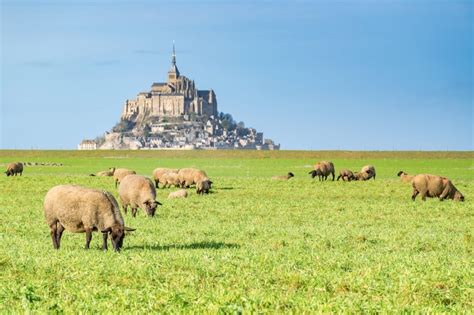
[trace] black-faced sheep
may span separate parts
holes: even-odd
[[[402,182],[406,183],[410,183],[415,176],[413,175],[409,175],[403,171],[399,171],[401,172],[398,172],[397,176],[399,176]]]
[[[326,161],[322,161],[317,163],[316,163],[313,168],[315,168],[307,174],[312,174],[312,178],[318,176],[318,177],[320,181],[325,180],[327,180],[327,178],[331,173],[333,182],[335,178],[335,171],[334,164],[331,162]]]
[[[284,176],[274,176],[273,175],[272,180],[288,180],[293,177],[294,177],[294,174],[292,172],[288,172],[288,174]]]
[[[113,176],[115,171],[115,167],[110,168],[109,170],[105,171],[101,171],[94,174],[90,174],[90,176],[98,176],[109,177]]]
[[[16,176],[17,174],[21,174],[19,175],[22,176],[23,169],[23,165],[21,162],[17,162],[15,163],[9,163],[5,172],[6,175],[9,176]]]
[[[343,181],[349,181],[354,180],[354,173],[352,171],[345,169],[344,169],[339,172],[339,176],[337,178],[337,182],[341,177]]]
[[[113,176],[115,182],[115,186],[116,188],[126,176],[136,174],[136,172],[135,171],[123,168],[119,168],[115,169]]]
[[[179,169],[161,168],[155,168],[152,174],[155,184],[155,188],[159,188],[159,183],[163,183],[164,179],[163,178],[164,175],[171,172],[172,173],[178,173]]]
[[[147,215],[153,217],[155,213],[157,206],[162,204],[156,200],[156,190],[151,180],[146,177],[132,174],[124,177],[120,184],[118,191],[120,200],[125,214],[127,213],[128,206],[131,206],[132,214],[135,218],[138,207],[147,212]]]
[[[418,194],[421,194],[422,201],[426,201],[426,197],[439,197],[439,200],[442,201],[449,198],[458,201],[464,201],[464,197],[456,188],[448,178],[434,175],[426,174],[420,174],[415,176],[412,180],[412,184],[413,190],[412,199],[414,202]]]
[[[45,197],[44,204],[44,210],[46,222],[50,228],[50,232],[54,248],[59,249],[63,231],[65,230],[76,233],[86,233],[86,241],[85,246],[88,250],[91,240],[93,231],[101,231],[103,234],[103,250],[107,250],[107,240],[109,233],[114,250],[119,251],[122,246],[125,235],[125,231],[133,231],[134,229],[126,228],[124,224],[117,201],[109,192],[92,189],[74,185],[60,185],[54,187],[49,190]]]

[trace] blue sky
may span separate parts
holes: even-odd
[[[199,89],[215,89],[219,109],[259,130],[287,149],[410,150],[473,150],[473,1],[156,1],[1,1],[1,5],[1,59],[0,148],[25,149],[74,149],[83,138],[94,138],[108,130],[119,120],[124,101],[149,88],[152,83],[165,81],[170,61],[172,41],[176,41],[177,63],[181,73],[195,80]]]

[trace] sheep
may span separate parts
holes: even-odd
[[[93,231],[101,231],[103,234],[103,244],[102,249],[107,251],[107,242],[108,234],[110,234],[113,247],[115,251],[119,251],[123,245],[123,241],[125,236],[125,231],[131,231],[136,230],[124,226],[124,222],[118,205],[116,200],[109,192],[92,189],[75,185],[60,185],[52,188],[47,192],[44,201],[44,210],[46,222],[50,228],[50,232],[54,248],[59,250],[62,234],[66,230],[75,233],[86,233],[86,239],[85,248],[89,249]]]
[[[434,175],[426,174],[419,174],[414,176],[412,180],[412,185],[413,189],[412,200],[415,201],[417,195],[420,194],[423,201],[426,201],[426,197],[439,197],[439,200],[442,201],[449,198],[458,201],[464,201],[464,196],[456,188],[448,178]]]
[[[19,162],[15,162],[17,163],[9,163],[5,172],[6,175],[9,176],[16,176],[17,174],[21,174],[19,175],[22,176],[23,168],[23,163]]]
[[[162,177],[166,174],[170,172],[172,173],[176,173],[177,174],[179,170],[178,169],[162,168],[157,168],[153,171],[152,175],[155,182],[155,188],[159,188],[159,183],[161,182],[162,184]]]
[[[398,172],[397,176],[399,176],[402,182],[406,183],[410,183],[415,176],[416,175],[409,175],[403,171],[399,171],[401,172]]]
[[[333,182],[335,178],[335,171],[334,164],[331,162],[326,161],[322,161],[320,162],[319,162],[314,165],[314,169],[307,174],[312,174],[312,178],[318,176],[318,177],[320,181],[325,180],[327,180],[327,178],[331,173]]]
[[[174,185],[176,187],[180,187],[180,183],[179,178],[177,173],[171,172],[167,172],[161,176],[160,182],[163,184],[163,188],[166,188],[166,186],[171,187],[171,185]]]
[[[115,171],[115,167],[110,168],[108,171],[101,171],[97,173],[93,174],[88,175],[90,176],[103,176],[108,177],[113,176]]]
[[[168,195],[168,199],[183,198],[187,198],[188,194],[187,190],[183,189],[180,189],[180,190],[173,192],[172,192]]]
[[[274,176],[273,175],[272,180],[288,180],[293,177],[294,177],[294,174],[292,172],[288,172],[288,174],[284,176]]]
[[[117,188],[118,185],[122,180],[124,178],[128,175],[132,175],[137,173],[135,171],[123,168],[117,168],[119,169],[115,169],[113,176],[113,177],[115,181],[115,187]]]
[[[121,182],[118,190],[121,203],[125,214],[127,214],[128,205],[130,206],[132,211],[132,216],[135,217],[138,208],[145,210],[148,216],[153,217],[155,213],[157,206],[162,204],[156,200],[156,190],[152,182],[149,178],[142,176],[133,174],[125,177]]]
[[[194,184],[196,184],[196,191],[198,194],[209,193],[209,191],[213,182],[210,180],[205,172],[201,170],[193,168],[185,168],[179,170],[178,175],[180,183],[182,188],[189,187]]]
[[[367,165],[363,167],[362,166],[361,173],[366,173],[368,175],[366,179],[365,180],[371,179],[372,177],[375,181],[376,173],[374,166],[370,165]]]
[[[337,178],[337,182],[341,177],[343,181],[350,181],[354,179],[354,173],[352,171],[345,169],[344,169],[339,172],[339,176]]]

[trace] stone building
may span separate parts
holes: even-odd
[[[217,103],[216,96],[213,90],[198,90],[195,85],[195,81],[181,75],[176,64],[176,57],[174,44],[171,65],[168,73],[166,82],[153,83],[150,91],[139,93],[135,99],[126,100],[121,117],[124,120],[128,120],[139,121],[146,117],[174,117],[191,114],[211,116],[212,115],[217,115]]]
[[[78,145],[78,150],[96,150],[97,148],[97,143],[93,140],[86,140],[88,139],[84,140]]]

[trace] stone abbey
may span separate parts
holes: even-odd
[[[167,82],[153,83],[149,92],[142,92],[137,95],[137,98],[126,100],[121,118],[125,120],[133,120],[139,121],[146,117],[174,117],[192,114],[209,116],[218,114],[216,96],[213,90],[198,90],[195,85],[195,81],[181,75],[176,64],[176,59],[175,48],[173,44],[173,51],[171,64],[167,78]]]

